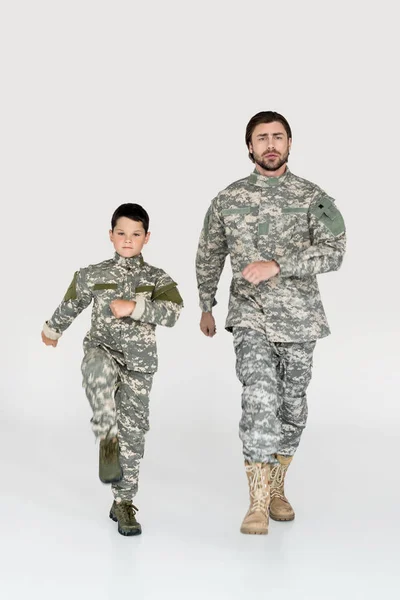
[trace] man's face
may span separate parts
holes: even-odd
[[[270,123],[264,123],[257,125],[253,132],[249,149],[252,154],[256,164],[264,170],[269,172],[279,170],[287,162],[291,146],[291,141],[288,137],[284,127],[280,122],[274,122]]]
[[[126,217],[120,217],[117,221],[114,229],[109,232],[111,242],[112,242],[116,251],[120,256],[128,258],[139,255],[141,253],[143,246],[149,241],[150,235],[150,231],[146,234],[142,223],[140,222],[134,221]]]

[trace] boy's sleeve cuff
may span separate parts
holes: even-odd
[[[51,329],[48,325],[46,321],[43,326],[43,332],[46,337],[52,340],[58,340],[62,335],[63,334]]]
[[[131,314],[130,317],[135,320],[140,320],[144,312],[145,308],[145,298],[142,296],[140,296],[135,299],[136,304],[135,308]]]

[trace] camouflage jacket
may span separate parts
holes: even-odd
[[[263,177],[256,170],[249,176],[230,185],[214,199],[206,215],[196,258],[197,277],[201,311],[209,312],[216,303],[215,296],[226,256],[230,255],[233,276],[231,282],[229,307],[226,328],[231,332],[233,327],[247,327],[264,332],[271,341],[285,342],[308,341],[323,337],[330,333],[320,296],[316,274],[337,270],[342,263],[346,242],[344,221],[333,200],[314,184],[296,176],[287,169],[280,178]],[[274,260],[281,266],[279,275],[257,285],[247,282],[242,275],[242,271],[248,264],[260,260]]]
[[[52,339],[58,339],[80,313],[84,309],[93,301],[91,328],[84,339],[84,347],[102,346],[118,360],[126,365],[129,370],[151,373],[157,371],[157,353],[155,333],[156,325],[173,326],[179,317],[183,303],[175,282],[162,270],[145,263],[141,255],[127,259],[116,254],[114,258],[95,265],[91,265],[76,272],[63,300],[43,329],[44,333]],[[136,300],[136,307],[129,317],[117,318],[111,313],[110,302],[115,299]]]

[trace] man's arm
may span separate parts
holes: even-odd
[[[307,249],[288,256],[275,259],[280,269],[279,277],[305,277],[327,272],[338,270],[342,263],[346,247],[346,237],[344,220],[333,200],[322,193],[310,206],[309,213],[309,226],[312,245]]]
[[[50,319],[43,325],[42,338],[46,345],[57,345],[48,343],[48,339],[55,342],[60,338],[62,334],[71,324],[76,317],[91,303],[92,297],[91,291],[86,284],[84,270],[82,269],[74,274],[74,277],[62,301]]]
[[[215,297],[219,281],[225,262],[228,250],[224,226],[219,215],[216,198],[212,203],[206,214],[202,231],[200,237],[196,258],[196,271],[200,303],[200,307],[203,313],[211,313],[212,307],[216,305]]]

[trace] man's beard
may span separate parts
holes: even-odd
[[[289,149],[276,163],[276,159],[272,160],[268,160],[266,157],[258,156],[253,153],[253,158],[256,164],[260,166],[263,169],[267,171],[275,171],[281,168],[285,164],[287,163],[289,155]]]

